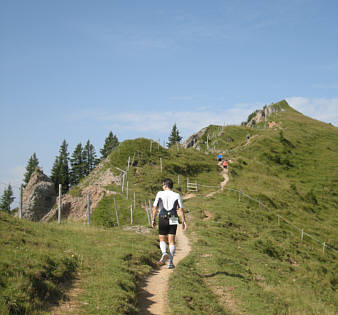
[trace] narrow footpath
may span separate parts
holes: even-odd
[[[221,173],[219,174],[225,179],[220,183],[221,191],[222,191],[229,180],[228,171],[228,169],[224,169],[222,165],[222,162],[219,162],[218,164],[222,169]],[[219,191],[215,191],[213,192],[212,192],[206,195],[206,197],[210,197],[217,193]]]
[[[167,264],[158,269],[154,270],[149,277],[145,279],[141,285],[138,298],[138,304],[140,308],[139,315],[158,315],[169,314],[168,296],[169,284],[168,286],[170,274],[175,271],[175,269],[171,270],[167,269]],[[174,264],[177,265],[185,257],[189,254],[191,249],[188,238],[185,236],[181,225],[178,226],[176,240],[176,251],[174,259]],[[229,180],[228,171],[222,167],[221,163],[218,164],[222,169],[221,174],[224,179],[220,184],[222,191]],[[183,199],[189,199],[195,196],[193,194],[183,195]],[[209,197],[220,191],[218,190],[207,195],[206,197]]]
[[[170,274],[176,270],[174,269],[168,269],[167,264],[158,269],[154,270],[151,274],[142,284],[141,289],[139,295],[138,301],[140,309],[140,314],[144,315],[148,314],[157,315],[169,314],[168,300],[168,296],[169,286],[168,286]],[[179,225],[177,231],[176,248],[176,252],[174,258],[174,264],[177,265],[185,257],[189,254],[191,249],[188,238],[185,235],[182,229],[182,225]]]

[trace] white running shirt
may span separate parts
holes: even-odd
[[[158,207],[159,203],[159,200],[162,199],[163,206],[165,210],[169,211],[173,208],[176,201],[178,201],[178,206],[179,208],[183,208],[183,205],[182,200],[179,194],[173,191],[169,190],[165,190],[163,191],[159,191],[156,196],[155,200],[153,204],[154,207]]]

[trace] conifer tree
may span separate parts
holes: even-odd
[[[77,185],[82,178],[84,177],[85,167],[83,157],[83,148],[81,143],[79,143],[76,147],[74,151],[70,160],[71,167],[70,176],[70,182],[71,186]]]
[[[119,142],[117,136],[115,135],[110,131],[109,135],[108,136],[105,140],[104,146],[103,147],[100,151],[101,155],[101,160],[106,158],[119,144]]]
[[[179,133],[179,131],[175,123],[172,128],[171,133],[168,139],[170,141],[167,143],[168,147],[170,147],[175,144],[180,142],[182,139],[182,138]]]
[[[84,176],[86,176],[94,169],[98,162],[98,160],[96,157],[95,147],[91,144],[89,140],[88,140],[83,150],[83,154],[84,172]]]
[[[69,163],[68,145],[64,139],[59,151],[59,156],[57,156],[55,161],[53,165],[52,171],[51,178],[54,183],[56,191],[58,189],[59,184],[62,184],[62,193],[66,193],[69,189],[70,182]]]
[[[9,213],[10,211],[10,206],[12,202],[13,202],[15,198],[13,196],[13,191],[11,185],[9,184],[7,188],[8,189],[5,189],[1,198],[0,203],[0,211],[5,211]]]
[[[26,172],[24,175],[24,186],[26,186],[29,181],[30,178],[32,174],[39,165],[39,162],[36,156],[36,153],[32,153],[34,154],[30,157],[26,167]]]

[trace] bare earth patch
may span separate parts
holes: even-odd
[[[74,314],[75,314],[81,303],[77,298],[83,290],[83,289],[79,287],[79,279],[75,279],[71,284],[69,290],[67,291],[65,296],[66,298],[57,305],[51,306],[50,310],[49,308],[49,313],[53,315]]]
[[[167,264],[158,269],[153,271],[151,275],[142,283],[141,288],[139,295],[138,302],[140,309],[140,314],[156,314],[161,315],[169,313],[168,298],[168,283],[171,273],[175,271],[171,269],[167,269]],[[188,238],[184,235],[181,224],[178,226],[177,233],[176,252],[174,258],[174,264],[177,265],[182,259],[188,255],[191,249]],[[160,250],[159,252],[159,259],[160,257]]]

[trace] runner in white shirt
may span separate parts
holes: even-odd
[[[159,232],[160,248],[162,252],[162,256],[158,263],[159,266],[164,265],[168,257],[166,249],[168,240],[169,242],[169,263],[168,268],[171,269],[175,267],[173,263],[173,259],[175,251],[175,237],[178,223],[178,214],[181,218],[184,231],[187,227],[183,210],[183,205],[182,200],[179,194],[173,191],[173,181],[170,179],[165,179],[162,184],[163,190],[158,192],[156,196],[155,200],[153,204],[153,221],[152,223],[153,229],[156,225],[156,220],[157,212],[159,212],[158,219],[159,217]]]

